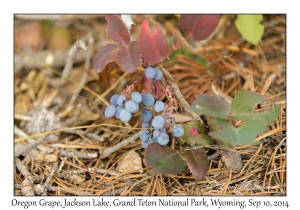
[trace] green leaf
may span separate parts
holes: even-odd
[[[192,111],[199,114],[206,114],[217,117],[217,118],[228,119],[230,118],[230,113],[231,109],[230,106],[230,102],[218,95],[210,95],[202,94],[200,95],[199,95],[197,100],[192,104],[193,108],[191,108]]]
[[[275,120],[279,114],[280,110],[280,106],[276,106],[271,112],[267,113],[256,113],[254,108],[257,104],[264,103],[267,101],[265,97],[255,92],[243,90],[242,91],[238,93],[232,101],[231,108],[231,112],[233,117],[234,115],[237,119],[246,121],[253,120],[262,122],[266,126]]]
[[[196,180],[197,181],[199,181],[203,179],[206,175],[209,168],[209,162],[205,151],[204,148],[199,148],[201,149],[191,150],[187,150],[184,152],[184,156],[188,166]]]
[[[195,60],[203,66],[207,68],[211,73],[215,73],[215,69],[211,67],[208,67],[209,62],[204,58],[200,57],[201,56],[196,56],[196,59]]]
[[[205,146],[210,145],[212,142],[213,141],[210,136],[206,135],[206,134],[204,131],[203,125],[199,122],[189,122],[184,125],[184,134],[182,137],[182,139],[190,145],[199,144],[197,145]]]
[[[228,148],[228,149],[232,148],[232,144],[227,140],[226,141],[218,139],[217,142],[221,147]]]
[[[210,115],[206,116],[207,121],[209,125],[210,130],[211,132],[220,130],[221,128],[222,130],[222,127],[218,125],[216,119],[217,121],[217,118],[212,116],[208,116]],[[228,141],[223,141],[219,139],[217,139],[218,144],[223,147],[226,148],[231,148],[232,146],[230,142]]]
[[[257,113],[255,110],[255,106],[260,103],[264,103],[267,101],[265,97],[255,92],[243,90],[236,95],[231,104],[225,99],[216,95],[205,95],[203,94],[198,96],[198,100],[193,103],[193,108],[189,109],[197,113],[210,115],[210,120],[208,120],[211,132],[208,134],[217,140],[222,146],[227,147],[231,145],[227,143],[240,144],[249,144],[253,143],[256,136],[265,130],[266,126],[273,122],[279,115],[281,109],[280,105],[276,106],[272,111],[268,112]],[[238,128],[236,128],[227,121],[231,119],[235,119],[245,121],[243,125]]]
[[[168,46],[171,47],[173,43],[173,37],[172,36],[168,36],[166,37],[168,42]]]
[[[165,174],[176,174],[181,172],[185,169],[186,165],[179,153],[171,149],[170,147],[166,146],[162,146],[156,143],[151,143],[153,144],[148,145],[146,149],[146,160],[147,164],[156,169],[158,173]]]
[[[219,139],[222,141],[228,141],[236,145],[251,144],[253,144],[256,136],[265,130],[265,126],[266,127],[264,123],[259,121],[251,121],[247,122],[238,128],[236,128],[232,125],[226,120],[221,119],[217,119],[217,123],[218,125],[223,127],[223,129],[215,132],[210,133],[210,135],[214,138]]]
[[[258,121],[262,123],[266,126],[273,122],[279,115],[280,113],[281,106],[279,105],[277,105],[273,110],[267,113],[256,113],[258,114],[252,113],[253,114],[249,113],[250,114],[245,113],[237,115],[236,114],[237,119],[247,121]]]
[[[261,41],[264,31],[264,27],[261,23],[262,19],[263,21],[263,17],[261,14],[253,15],[248,15],[240,14],[242,15],[237,15],[237,19],[235,20],[235,24],[238,30],[245,40],[255,45],[258,44],[259,41]]]
[[[255,92],[250,91],[242,90],[232,101],[231,105],[226,99],[218,95],[207,95],[203,94],[199,95],[197,100],[192,104],[192,108],[189,109],[194,112],[200,114],[207,114],[214,117],[224,119],[235,119],[242,120],[246,121],[251,120],[259,121],[267,125],[274,121],[280,113],[280,106],[275,107],[271,112],[267,113],[256,113],[254,109],[256,105],[260,103],[264,103],[267,101],[265,97]]]
[[[203,66],[207,68],[210,72],[215,73],[215,69],[211,67],[208,67],[208,61],[206,59],[194,54],[183,48],[179,48],[173,52],[171,56],[169,56],[170,60],[175,59],[176,55],[181,54],[187,57],[196,61]],[[171,36],[169,39],[169,45],[173,43],[172,38]],[[168,62],[168,60],[164,61],[167,62]]]
[[[238,93],[232,101],[231,108],[232,114],[235,115],[242,114],[246,113],[251,114],[255,113],[254,106],[260,103],[264,103],[267,101],[265,97],[255,92],[243,90],[242,91]]]

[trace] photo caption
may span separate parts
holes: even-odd
[[[117,207],[115,206],[123,207],[127,206],[132,207],[148,207],[156,206],[175,207],[181,207],[185,206],[192,207],[208,207],[216,209],[221,209],[225,207],[231,207],[237,209],[261,209],[267,207],[289,208],[289,204],[287,200],[282,199],[282,201],[278,200],[274,201],[264,200],[260,200],[251,198],[243,200],[240,200],[228,198],[224,199],[218,198],[185,198],[181,199],[177,198],[135,198],[116,198],[112,199],[104,198],[94,198],[90,200],[87,200],[75,198],[70,198],[61,200],[57,200],[45,198],[43,198],[36,201],[29,201],[31,200],[24,201],[20,199],[11,199],[11,206],[16,207],[21,207],[24,209],[30,209],[33,207],[48,207],[52,209],[57,209],[61,208],[63,209],[75,207],[99,207],[103,208],[110,207]]]

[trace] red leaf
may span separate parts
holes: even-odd
[[[159,80],[155,80],[155,84],[154,82],[155,88],[155,98],[160,99],[165,95],[165,93],[161,85],[161,82]]]
[[[110,38],[114,41],[116,42],[120,42],[126,45],[130,42],[130,35],[128,29],[122,20],[116,15],[106,15],[105,18],[107,21],[108,22],[107,27],[107,33]]]
[[[199,41],[208,38],[213,32],[217,26],[218,25],[219,17],[221,15],[181,15],[180,18],[180,24],[183,30],[193,36],[194,39]]]
[[[121,68],[124,72],[131,72],[129,73],[135,72],[138,67],[140,63],[140,58],[139,43],[136,41],[131,41],[128,46],[123,46],[119,52],[119,54],[117,58],[117,62]]]
[[[153,33],[151,33],[150,28],[148,21],[149,20],[145,20],[142,25],[141,27],[140,44],[140,50],[143,58],[145,62],[152,65],[152,64],[156,64],[160,63],[166,58],[167,58],[169,50],[168,46],[168,42],[167,39],[160,28],[156,25],[154,29]]]
[[[143,80],[141,94],[144,95],[146,93],[152,92],[152,79],[149,79],[146,77],[145,76]]]
[[[153,143],[148,145],[146,149],[145,154],[146,163],[157,170],[158,173],[165,174],[176,174],[181,172],[185,169],[186,165],[181,156],[177,151],[171,149],[170,147],[166,146],[162,146],[157,143]]]
[[[156,99],[161,99],[165,94],[165,93],[161,85],[161,84],[160,80],[155,80],[149,79],[146,77],[144,77],[143,84],[141,92],[142,95],[146,93],[152,92],[152,93]],[[152,83],[153,84],[154,82],[154,85],[155,91],[153,91]]]
[[[119,49],[117,45],[113,44],[107,44],[99,50],[96,54],[93,59],[93,67],[96,72],[100,73],[105,67],[108,63],[114,61],[114,60],[118,55]]]
[[[206,175],[209,168],[209,163],[205,150],[202,148],[194,150],[187,150],[184,152],[184,156],[187,164],[196,180],[197,181],[199,181],[203,179]]]

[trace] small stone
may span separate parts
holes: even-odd
[[[240,171],[242,169],[243,165],[242,166],[241,156],[238,152],[229,150],[225,150],[227,151],[222,152],[222,156],[221,158],[222,160],[225,164],[227,168],[234,170]]]
[[[137,154],[134,150],[130,150],[125,157],[119,162],[117,167],[116,170],[121,173],[132,170],[136,170],[140,169],[139,172],[142,173],[143,173],[142,166],[142,162],[141,158],[138,153]]]

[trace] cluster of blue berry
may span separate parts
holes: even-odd
[[[105,110],[104,115],[109,118],[115,116],[123,122],[127,122],[132,118],[132,114],[136,113],[139,109],[139,103],[148,108],[142,109],[140,116],[143,121],[142,126],[143,129],[140,133],[140,138],[142,141],[142,145],[144,149],[150,144],[156,142],[162,145],[167,145],[169,142],[169,135],[165,132],[168,127],[172,128],[172,133],[175,137],[179,137],[184,134],[184,130],[182,126],[174,124],[174,119],[166,113],[161,116],[155,116],[153,119],[153,113],[151,110],[152,106],[155,112],[161,112],[165,109],[165,105],[162,101],[158,100],[156,101],[152,94],[147,93],[142,96],[139,92],[136,91],[131,93],[131,99],[127,100],[125,96],[121,95],[113,95],[110,100],[110,104]],[[145,71],[145,76],[149,79],[159,80],[163,78],[163,73],[158,69],[151,67],[147,67]],[[152,136],[151,134],[149,130],[152,130]]]
[[[110,101],[110,105],[106,107],[104,115],[108,118],[115,116],[123,122],[125,123],[129,121],[131,118],[133,113],[136,113],[139,109],[139,104],[142,100],[142,95],[138,92],[136,91],[131,94],[131,100],[127,100],[125,96],[116,94],[111,97]]]
[[[163,74],[161,70],[151,67],[147,67],[145,71],[145,76],[149,79],[160,80],[163,76]]]
[[[140,133],[140,139],[142,140],[142,144],[143,148],[145,148],[150,144],[156,142],[160,144],[161,145],[167,145],[169,142],[169,136],[166,132],[167,126],[166,119],[169,117],[165,116],[166,117],[160,116],[156,116],[152,119],[151,123],[151,127],[150,125],[150,121],[144,121],[142,125],[143,128],[152,128],[152,138],[149,131],[150,130],[142,130]],[[172,134],[176,137],[181,137],[184,133],[184,128],[180,125],[175,125],[172,129]],[[151,114],[152,116],[152,112],[149,110]],[[143,120],[144,120],[142,116],[141,112],[141,116]]]

